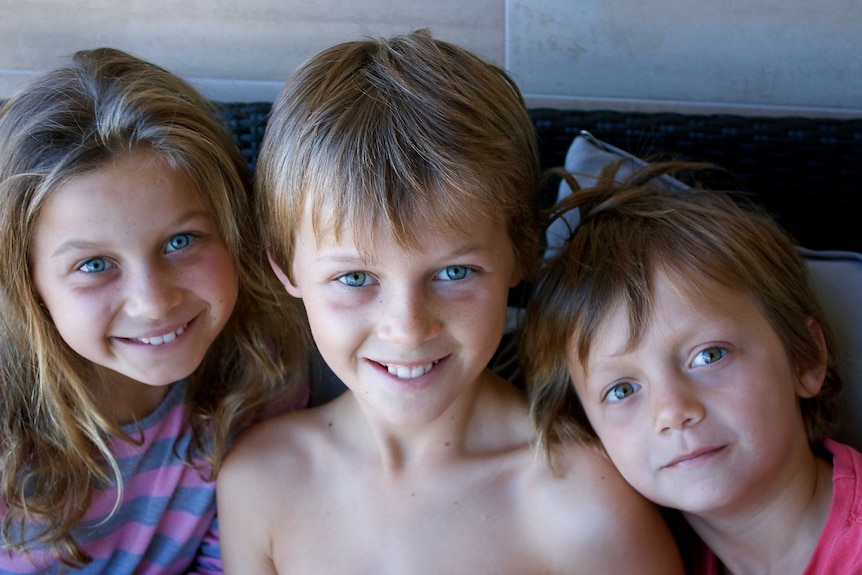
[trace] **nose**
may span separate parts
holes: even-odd
[[[171,270],[157,265],[148,265],[127,274],[127,292],[125,310],[129,316],[147,319],[160,319],[166,317],[170,311],[180,304],[183,297],[182,290],[179,286]]]
[[[706,410],[694,384],[681,377],[677,377],[658,386],[653,386],[653,392],[651,397],[654,426],[657,433],[665,434],[674,431],[680,431],[695,425],[704,418]]]
[[[380,318],[379,333],[382,340],[409,347],[416,347],[438,335],[440,331],[441,323],[437,315],[433,298],[421,288],[408,287],[403,289],[394,290],[384,296],[382,313]]]

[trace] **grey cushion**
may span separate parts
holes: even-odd
[[[862,367],[862,308],[858,305],[862,299],[862,254],[842,251],[814,251],[800,248],[810,269],[819,299],[834,331],[837,343],[839,362],[839,371],[844,387],[844,398],[841,403],[842,424],[837,438],[854,446],[858,449],[862,449]]]

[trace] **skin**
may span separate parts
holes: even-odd
[[[338,243],[331,234],[315,239],[306,220],[299,231],[292,283],[277,269],[288,292],[303,299],[320,352],[349,390],[327,405],[271,418],[244,434],[233,448],[218,478],[219,515],[225,573],[260,574],[289,573],[399,574],[680,573],[679,558],[671,537],[655,508],[634,492],[595,447],[562,446],[557,460],[558,476],[535,451],[525,396],[486,368],[504,330],[507,292],[519,279],[505,227],[477,215],[469,237],[455,233],[442,237],[419,233],[422,250],[404,250],[382,233],[368,251],[358,251],[349,233]]]
[[[167,385],[191,374],[229,318],[237,299],[238,281],[232,259],[214,221],[201,203],[199,194],[189,179],[171,171],[161,158],[148,149],[137,149],[118,156],[111,165],[61,184],[43,206],[33,234],[30,255],[34,285],[62,338],[76,352],[99,367],[99,374],[115,392],[106,407],[120,423],[145,416],[155,408],[167,392]]]
[[[832,497],[831,464],[815,456],[808,445],[798,400],[817,394],[825,376],[825,352],[821,366],[807,370],[795,365],[759,307],[749,295],[704,279],[706,297],[692,297],[678,288],[662,269],[656,271],[649,327],[633,348],[628,348],[628,310],[620,304],[597,330],[586,365],[580,363],[574,350],[569,354],[568,366],[591,423],[622,475],[644,496],[662,505],[678,509],[732,573],[802,573],[825,523]],[[813,321],[809,327],[822,343],[822,333]]]

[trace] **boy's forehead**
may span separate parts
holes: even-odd
[[[318,197],[306,202],[299,227],[309,226],[319,244],[326,242],[351,243],[359,247],[370,248],[380,237],[392,241],[405,248],[417,248],[442,237],[470,238],[476,228],[496,223],[474,205],[466,205],[460,212],[462,217],[456,219],[438,210],[430,209],[410,212],[400,211],[397,223],[391,215],[392,211],[380,208],[371,210],[356,208],[351,204],[338,202],[330,198]]]
[[[361,262],[368,265],[381,264],[393,259],[408,258],[448,258],[480,253],[496,253],[501,249],[510,248],[507,231],[503,225],[484,217],[477,220],[469,231],[458,228],[442,220],[434,225],[416,223],[411,230],[411,236],[402,235],[386,219],[369,222],[361,221],[357,218],[338,218],[330,210],[319,212],[308,211],[300,223],[297,235],[299,249],[312,249],[319,257],[334,260]]]

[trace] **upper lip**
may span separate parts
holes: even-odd
[[[682,455],[676,457],[661,467],[666,468],[674,466],[686,461],[696,458],[704,454],[722,449],[725,445],[713,446],[705,447],[690,451]]]

